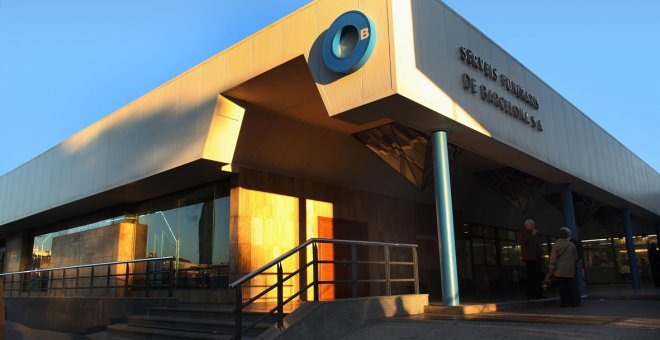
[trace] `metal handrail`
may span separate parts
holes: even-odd
[[[39,269],[6,273],[0,273],[4,281],[0,289],[9,293],[4,295],[14,297],[16,292],[20,298],[24,293],[29,298],[34,293],[38,298],[44,291],[46,296],[57,296],[58,291],[67,297],[67,291],[73,290],[75,297],[82,291],[84,296],[121,296],[126,297],[134,291],[142,291],[145,297],[149,298],[149,291],[166,287],[168,296],[172,298],[174,287],[174,264],[175,256],[138,259]],[[138,264],[144,264],[144,271],[138,270]],[[101,285],[97,285],[97,279],[106,282]],[[74,271],[73,276],[67,276],[67,271]],[[98,268],[102,269],[103,273],[95,272]],[[164,266],[155,266],[160,263],[166,262]],[[89,274],[82,269],[89,269]],[[74,283],[73,288],[68,284]],[[135,268],[130,267],[135,264]]]
[[[172,256],[165,256],[167,257],[150,258],[138,259],[122,261],[108,262],[81,265],[61,267],[49,268],[39,269],[24,271],[5,273],[0,273],[0,276],[4,276],[11,275],[32,273],[49,271],[62,270],[74,269],[79,268],[87,268],[92,267],[114,265],[123,264],[127,264],[141,262],[145,262],[165,260],[172,260],[175,258]]]
[[[234,288],[262,273],[271,267],[303,249],[313,243],[325,243],[350,244],[372,246],[381,246],[418,248],[418,245],[414,244],[406,244],[392,243],[369,241],[359,241],[335,239],[311,238],[306,241],[266,264],[252,272],[235,281],[229,285],[230,288]]]
[[[417,251],[418,245],[367,241],[340,240],[335,239],[312,238],[297,246],[252,272],[231,283],[229,287],[235,290],[235,339],[240,339],[245,331],[255,326],[269,316],[275,314],[278,327],[283,327],[284,305],[306,292],[309,288],[313,288],[314,294],[314,301],[319,301],[319,284],[352,284],[352,297],[358,297],[358,284],[362,282],[385,283],[385,292],[388,296],[392,294],[391,287],[392,283],[412,282],[415,294],[419,294],[419,281]],[[277,305],[245,328],[242,324],[242,313],[245,308],[270,292],[276,289]],[[252,297],[247,301],[243,303],[242,289],[241,285],[260,274],[270,274],[264,272],[272,267],[276,266],[277,282],[267,287]],[[351,245],[352,261],[330,261],[318,259],[318,243],[344,244]],[[352,280],[341,280],[323,281],[319,279],[319,265],[325,263],[333,263],[352,264]],[[299,265],[298,269],[284,276],[282,263],[291,256],[305,249],[312,244],[312,262],[305,261]],[[380,264],[385,265],[385,279],[359,279],[357,267],[359,263]],[[384,247],[384,261],[357,261],[357,246],[373,246]],[[391,265],[409,265],[413,267],[413,279],[391,278]],[[409,248],[412,253],[412,262],[390,261],[390,247],[395,248]],[[283,287],[285,282],[291,279],[296,275],[301,278],[300,289],[287,298],[284,298]],[[302,283],[302,275],[311,265],[313,270],[313,277],[310,283]]]

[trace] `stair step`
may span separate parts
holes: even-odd
[[[218,339],[231,339],[232,335],[222,334],[217,334],[181,331],[177,330],[143,327],[133,326],[125,324],[115,324],[107,327],[107,339],[121,339],[144,340],[150,340],[154,339],[162,340],[199,339],[217,340]]]
[[[235,324],[233,318],[214,319],[203,319],[191,317],[179,317],[163,316],[143,315],[129,316],[127,325],[138,327],[145,327],[159,329],[164,329],[214,334],[225,334],[230,335],[234,334],[235,328]],[[252,335],[256,336],[274,324],[274,322],[261,322],[247,332],[248,336]],[[243,325],[246,326],[250,322],[244,322]]]
[[[216,320],[223,319],[231,319],[233,323],[234,317],[233,312],[235,307],[231,305],[201,306],[192,305],[194,306],[168,307],[159,307],[149,308],[147,315],[152,316],[177,317],[187,318]],[[247,323],[255,321],[266,313],[255,311],[243,311],[243,323]],[[276,322],[276,317],[272,315],[267,317],[264,321],[274,323]],[[285,316],[289,314],[286,312]]]
[[[97,332],[85,335],[85,338],[89,340],[105,340],[110,339],[108,336],[107,331],[99,331],[101,332]]]

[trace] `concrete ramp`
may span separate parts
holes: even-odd
[[[260,339],[336,339],[349,334],[364,325],[375,320],[398,316],[406,316],[423,314],[425,308],[429,303],[428,294],[405,295],[343,299],[332,301],[309,303],[302,306],[284,319],[284,328],[280,329],[275,325],[259,336]]]

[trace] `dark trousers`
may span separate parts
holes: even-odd
[[[525,261],[526,272],[527,290],[527,298],[537,298],[542,297],[542,276],[541,267],[539,261]]]
[[[559,283],[560,297],[560,302],[562,306],[574,306],[578,304],[575,298],[575,287],[573,278],[559,277],[558,279]]]

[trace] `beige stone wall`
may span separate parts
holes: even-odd
[[[234,259],[237,272],[242,276],[260,267],[298,245],[298,198],[284,195],[243,188],[232,189],[232,202],[236,204],[231,216],[232,228],[235,232],[232,241],[232,249],[237,249],[240,255]],[[250,281],[243,292],[246,297],[256,295],[266,287],[276,283],[276,268],[274,267],[262,275]],[[297,269],[298,256],[294,255],[285,261],[283,265],[284,276]],[[298,290],[298,280],[291,280],[285,283],[284,294],[288,296]],[[265,300],[272,301],[276,298],[276,291],[274,290],[265,296]]]

